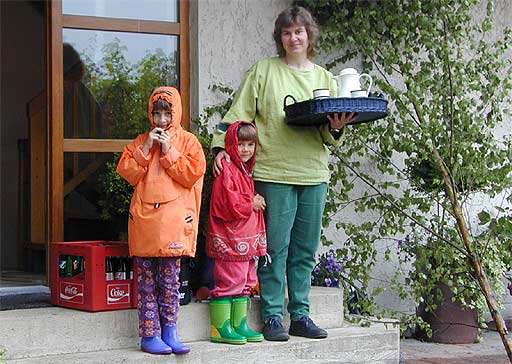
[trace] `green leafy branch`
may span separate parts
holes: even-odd
[[[333,188],[330,192],[325,225],[335,224],[347,237],[339,251],[355,261],[349,276],[367,289],[377,258],[399,265],[389,283],[402,299],[411,299],[416,303],[432,298],[436,281],[446,280],[461,302],[481,308],[488,304],[493,314],[497,311],[489,298],[489,287],[485,287],[480,262],[498,296],[504,290],[500,280],[506,270],[511,268],[507,252],[509,242],[504,224],[498,234],[484,219],[477,227],[467,224],[474,214],[471,201],[481,195],[491,199],[509,192],[512,186],[512,146],[510,134],[498,139],[494,130],[509,122],[511,95],[510,29],[506,29],[494,39],[490,36],[493,25],[493,2],[443,0],[435,2],[413,1],[403,2],[387,1],[373,2],[309,1],[297,2],[311,9],[322,26],[321,46],[324,51],[341,51],[344,55],[335,57],[328,67],[359,59],[364,70],[372,72],[377,88],[389,98],[390,114],[385,121],[351,128],[346,135],[345,144],[340,154],[335,154],[331,167]],[[500,211],[496,204],[492,209],[494,222],[510,220],[510,211]],[[353,223],[342,218],[341,213],[366,216]],[[386,242],[399,242],[398,246],[383,247]],[[482,15],[483,21],[473,19],[475,14]],[[412,323],[415,319],[404,318],[404,322]],[[324,238],[325,244],[335,244]]]

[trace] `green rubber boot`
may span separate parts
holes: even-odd
[[[246,338],[248,342],[260,342],[264,340],[263,334],[253,331],[248,325],[247,320],[247,316],[249,297],[239,297],[232,299],[231,320],[234,329],[238,334],[242,335]]]
[[[215,343],[224,343],[241,345],[247,342],[246,338],[235,331],[231,323],[231,305],[232,307],[231,299],[225,298],[218,299],[210,299],[210,310],[211,332],[210,340]]]

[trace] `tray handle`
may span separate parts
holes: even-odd
[[[296,103],[296,99],[291,95],[287,95],[286,97],[285,95],[284,102],[284,108],[286,108],[288,106],[287,103],[288,98],[291,98],[293,101],[293,103]]]

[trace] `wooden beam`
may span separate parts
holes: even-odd
[[[182,125],[185,130],[190,130],[190,50],[189,39],[183,39],[184,36],[181,36],[179,42],[179,75],[180,83],[179,88],[182,100]],[[180,33],[189,37],[189,0],[180,0],[179,13],[179,19]]]
[[[47,143],[48,149],[50,178],[48,211],[49,241],[62,241],[64,236],[63,221],[64,208],[63,189],[64,185],[63,164],[63,102],[63,74],[62,1],[51,1],[46,4],[48,4],[48,22],[49,30],[47,33],[47,65],[48,69],[47,76],[47,89],[51,91],[48,92],[47,109],[47,120],[49,133]]]
[[[181,31],[181,27],[179,23],[143,20],[125,19],[108,18],[88,16],[68,15],[63,15],[63,26],[66,28],[82,29],[106,31],[128,32],[139,33],[160,34],[179,35]]]
[[[64,139],[63,146],[63,152],[98,152],[103,153],[122,152],[125,146],[133,140],[131,139]]]
[[[79,185],[90,177],[94,173],[96,172],[98,168],[102,166],[110,157],[103,155],[94,160],[90,163],[76,175],[67,182],[64,187],[64,196],[66,196]]]

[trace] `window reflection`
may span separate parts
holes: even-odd
[[[64,42],[63,49],[64,94],[64,138],[99,138],[103,135],[102,120],[102,113],[100,105],[88,87],[84,84],[83,80],[85,71],[85,66],[79,54],[70,44]]]
[[[148,97],[154,88],[161,85],[168,85],[178,87],[178,36],[69,29],[64,29],[63,36],[65,42],[76,51],[76,55],[71,62],[64,51],[65,91],[64,95],[65,115],[64,134],[66,138],[88,138],[131,139],[148,129],[147,106]],[[84,64],[82,77],[74,76],[72,83],[65,70],[74,67],[77,56]]]
[[[129,203],[134,189],[115,172],[119,155],[115,153],[65,153],[64,216],[64,235],[66,241],[83,240],[111,240],[126,239]]]
[[[178,0],[62,0],[63,14],[104,17],[161,21],[174,22],[178,22]]]

